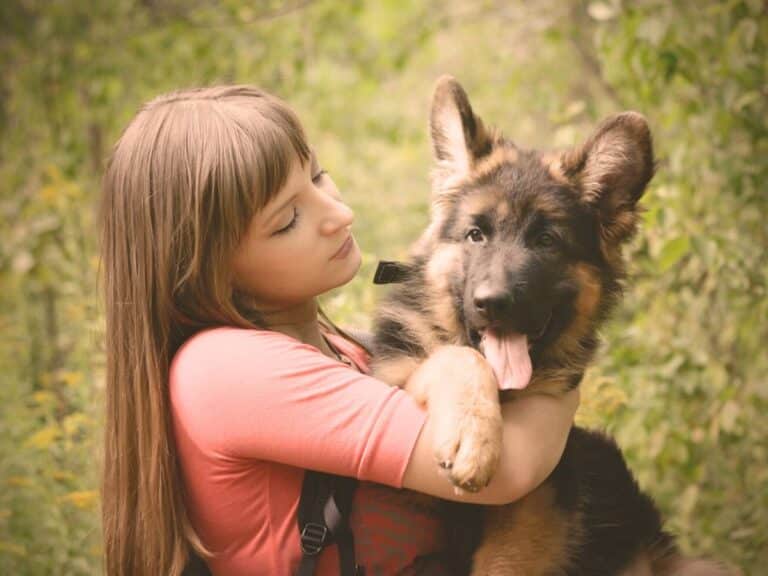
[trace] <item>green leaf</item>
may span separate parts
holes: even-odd
[[[680,236],[667,241],[662,248],[658,260],[659,270],[664,273],[675,265],[689,252],[690,246],[690,240],[688,236]]]

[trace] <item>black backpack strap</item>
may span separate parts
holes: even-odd
[[[357,486],[357,479],[329,474],[306,469],[298,512],[298,519],[302,557],[297,576],[314,576],[319,555],[329,544],[337,543],[341,576],[364,576],[364,569],[356,564],[354,553],[354,539],[348,523],[353,494]]]

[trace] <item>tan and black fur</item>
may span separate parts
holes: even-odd
[[[638,203],[655,170],[651,136],[646,120],[639,113],[627,112],[606,119],[581,146],[558,154],[521,149],[494,130],[488,129],[473,111],[461,85],[446,76],[436,84],[430,121],[434,160],[431,223],[410,253],[404,281],[396,285],[379,306],[374,325],[374,374],[394,385],[406,387],[413,370],[441,345],[456,344],[480,348],[482,331],[527,333],[534,370],[531,383],[525,391],[493,391],[492,401],[514,401],[516,394],[558,394],[577,386],[598,345],[597,330],[619,298],[624,271],[621,247],[635,232],[639,214]],[[613,440],[599,433],[573,428],[561,461],[544,485],[512,505],[491,508],[443,502],[455,532],[451,563],[457,574],[609,576],[619,574],[726,574],[713,564],[683,559],[671,536],[663,530],[658,508],[639,488]],[[472,414],[474,403],[468,401],[462,419],[476,419],[478,425],[462,430],[458,418],[454,439],[436,439],[436,457],[460,489],[475,491],[489,482],[499,458],[498,424],[483,414]]]

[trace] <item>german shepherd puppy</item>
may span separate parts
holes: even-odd
[[[403,387],[419,364],[441,345],[467,345],[483,351],[498,377],[500,387],[483,407],[513,400],[521,394],[560,394],[577,386],[598,345],[597,330],[619,298],[624,270],[621,247],[636,232],[638,203],[655,170],[650,130],[644,117],[629,111],[606,119],[580,147],[561,153],[544,153],[520,148],[486,125],[474,113],[464,89],[450,76],[439,79],[433,98],[430,122],[434,159],[431,223],[412,250],[408,261],[397,268],[398,282],[378,308],[374,322],[374,374],[391,384]],[[602,434],[573,427],[561,461],[544,485],[512,505],[492,507],[445,503],[457,540],[449,547],[455,556],[451,561],[459,574],[536,576],[541,575],[606,576],[618,575],[727,574],[719,565],[683,557],[662,525],[660,514],[650,498],[641,492],[614,442]],[[473,492],[488,484],[498,462],[501,440],[498,423],[486,413],[471,413],[476,403],[466,402],[468,413],[456,420],[455,438],[436,440],[436,455],[456,486]],[[460,423],[475,420],[462,430]]]

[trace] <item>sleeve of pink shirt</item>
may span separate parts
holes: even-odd
[[[264,460],[366,480],[399,488],[413,448],[426,418],[426,412],[404,391],[352,369],[326,356],[314,347],[277,332],[217,327],[194,336],[178,351],[171,366],[170,383],[171,402],[178,420],[201,450],[214,456]]]

